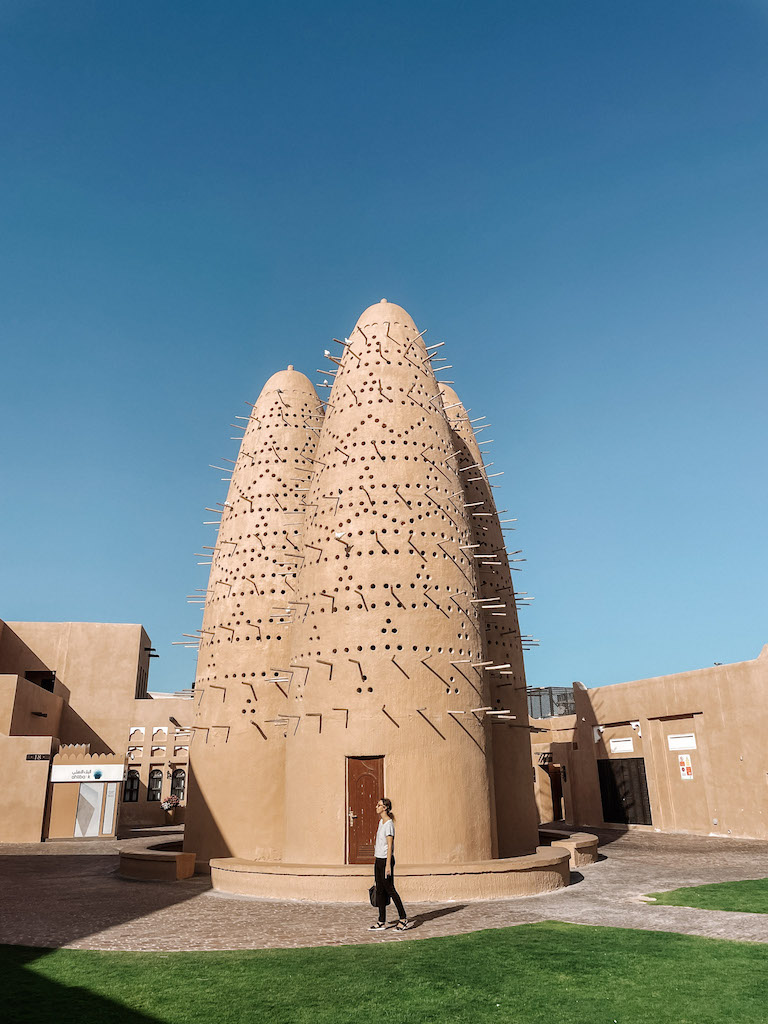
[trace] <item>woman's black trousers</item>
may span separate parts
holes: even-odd
[[[374,863],[374,876],[376,887],[376,891],[379,921],[385,924],[386,920],[386,900],[387,894],[394,903],[400,919],[405,921],[406,915],[401,899],[394,886],[394,872],[395,862],[393,857],[392,864],[392,872],[387,879],[386,874],[386,858],[376,857]]]

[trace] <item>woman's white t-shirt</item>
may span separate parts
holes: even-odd
[[[393,851],[394,849],[394,836],[395,834],[394,823],[391,819],[386,821],[380,821],[378,827],[376,837],[374,854],[375,858],[387,858],[387,836],[393,836]]]

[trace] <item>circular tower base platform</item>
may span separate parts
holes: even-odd
[[[570,878],[570,853],[564,848],[538,847],[534,854],[519,857],[475,862],[434,865],[395,865],[395,883],[404,903],[433,902],[508,898],[549,892],[568,886]],[[281,900],[292,899],[332,903],[365,903],[368,899],[368,890],[373,881],[373,865],[308,865],[252,861],[236,858],[220,858],[210,860],[212,886],[215,890],[226,893]]]

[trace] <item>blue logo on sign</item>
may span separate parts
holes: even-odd
[[[94,778],[97,780],[101,778],[103,773],[99,770],[98,770],[94,772]]]

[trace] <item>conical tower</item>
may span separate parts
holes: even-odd
[[[523,649],[510,561],[504,538],[504,530],[513,527],[502,525],[493,494],[491,479],[502,474],[498,471],[490,475],[480,445],[490,442],[478,441],[467,412],[455,391],[450,386],[443,386],[443,400],[451,423],[456,465],[464,490],[465,506],[472,514],[472,555],[478,576],[478,595],[486,664],[484,668],[490,685],[490,703],[493,708],[493,766],[498,846],[498,856],[504,858],[529,852],[537,835],[537,816],[533,800],[524,798],[530,787],[531,774],[529,729]]]
[[[221,517],[206,596],[196,678],[197,706],[190,756],[190,786],[185,845],[202,863],[215,856],[233,856],[259,860],[281,859],[283,850],[285,730],[273,724],[286,710],[291,658],[291,634],[296,622],[295,577],[303,556],[302,540],[306,492],[324,412],[311,382],[291,366],[268,379],[248,420]]]
[[[286,861],[300,863],[342,863],[371,854],[356,843],[355,829],[369,830],[348,797],[357,783],[354,761],[378,770],[381,778],[361,785],[382,785],[394,801],[402,831],[397,856],[411,863],[483,861],[496,855],[490,685],[476,561],[472,556],[475,528],[471,510],[467,508],[453,434],[423,337],[405,310],[384,300],[363,312],[341,355],[316,456],[316,471],[309,491],[304,560],[297,582],[298,600],[306,607],[296,631],[290,704],[294,715],[286,741]],[[315,822],[307,808],[323,808]]]

